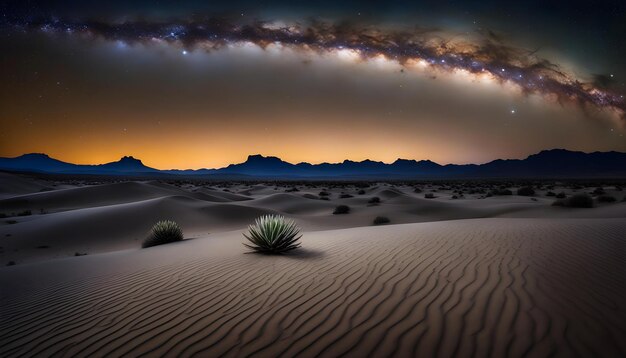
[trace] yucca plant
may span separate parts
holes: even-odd
[[[152,228],[148,236],[144,241],[142,245],[143,248],[179,241],[183,240],[183,232],[180,226],[176,222],[169,220],[164,220],[156,223]]]
[[[254,224],[249,226],[248,233],[242,234],[250,242],[242,244],[255,252],[270,254],[279,254],[287,252],[300,247],[299,239],[301,239],[300,230],[293,220],[284,217],[279,215],[267,215],[257,218]]]

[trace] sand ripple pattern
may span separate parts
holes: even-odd
[[[375,357],[398,356],[477,357],[626,356],[626,223],[619,220],[556,220],[482,219],[341,230],[310,234],[306,247],[317,253],[298,257],[267,257],[239,254],[217,259],[198,259],[130,273],[95,277],[87,282],[64,283],[2,302],[0,328],[2,357],[45,356],[117,356],[134,357],[153,356],[212,357],[220,356],[299,357],[328,356]]]

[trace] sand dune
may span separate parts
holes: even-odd
[[[216,198],[212,201],[228,202],[233,201],[241,201],[250,200],[251,198],[245,195],[238,194],[221,191],[215,190],[211,190],[203,188],[197,192],[204,194],[213,198]]]
[[[614,357],[626,355],[626,320],[625,221],[620,219],[476,219],[312,232],[305,233],[303,250],[292,256],[244,255],[240,233],[226,233],[143,250],[132,250],[7,267],[0,271],[1,296],[0,351],[1,356],[131,356],[154,355],[179,356],[337,356],[345,354],[352,356],[599,356]]]
[[[322,213],[325,214],[331,213],[337,204],[328,201],[324,201],[307,198],[301,195],[282,193],[275,194],[271,194],[261,198],[253,200],[242,204],[245,205],[268,208],[288,214],[309,215]]]
[[[67,256],[76,253],[93,253],[111,251],[135,247],[139,247],[151,227],[156,221],[168,219],[175,220],[185,227],[187,236],[206,235],[210,229],[222,231],[245,227],[257,217],[274,212],[266,209],[208,202],[184,196],[167,196],[128,203],[93,207],[42,215],[37,215],[21,218],[17,224],[0,226],[0,232],[10,232],[10,236],[3,238],[2,247],[10,253],[11,259],[20,262],[30,262],[42,259]]]
[[[102,206],[140,201],[149,199],[175,195],[192,197],[201,200],[215,202],[224,202],[250,200],[243,196],[225,192],[202,189],[198,191],[188,191],[168,185],[155,185],[150,183],[136,182],[124,182],[118,183],[87,186],[14,196],[0,201],[0,206],[6,211],[16,211],[35,208],[50,211],[61,211],[77,209],[88,207]]]
[[[497,356],[601,356],[626,356],[626,269],[626,203],[619,188],[607,186],[606,191],[618,200],[609,204],[597,201],[592,210],[550,206],[554,199],[542,188],[533,198],[515,195],[487,197],[485,189],[480,192],[433,184],[423,184],[423,192],[416,193],[413,186],[380,183],[366,188],[340,184],[245,184],[146,181],[112,183],[75,180],[59,181],[6,174],[0,175],[0,240],[0,357],[45,356],[373,356]],[[288,256],[262,256],[244,253],[242,231],[260,215],[281,214],[294,219],[304,232],[303,247]],[[186,241],[141,250],[141,244],[152,224],[161,219],[173,219],[183,227]],[[391,224],[377,227],[371,225],[376,216],[387,216]],[[561,187],[558,191],[591,192],[595,187]],[[337,205],[349,205],[349,214],[332,214]],[[425,199],[425,193],[433,193],[435,198]],[[381,203],[369,202],[377,196]]]
[[[0,193],[0,199],[17,195],[37,192],[41,191],[52,190],[50,186],[43,182],[29,177],[0,172]]]
[[[0,203],[5,210],[11,210],[15,211],[34,208],[47,210],[62,211],[87,207],[102,206],[123,203],[127,203],[170,195],[175,195],[175,191],[155,187],[148,184],[133,182],[118,183],[79,187],[17,196],[0,201]]]
[[[11,217],[0,221],[0,256],[3,266],[12,261],[20,264],[87,253],[92,254],[139,247],[151,226],[158,220],[171,219],[180,223],[188,237],[202,237],[206,234],[246,228],[257,216],[270,213],[286,215],[294,219],[305,231],[311,231],[370,226],[377,216],[388,217],[392,224],[493,217],[560,218],[626,218],[626,203],[600,205],[593,209],[572,209],[550,206],[552,200],[544,197],[532,198],[516,196],[482,198],[473,196],[462,200],[450,200],[451,193],[443,191],[435,192],[436,199],[426,199],[422,193],[416,194],[410,186],[393,187],[385,184],[370,187],[360,196],[357,188],[346,187],[328,188],[317,186],[301,186],[297,192],[284,192],[294,186],[260,185],[241,185],[228,188],[205,185],[179,184],[174,185],[158,181],[107,183],[96,185],[71,186],[63,183],[49,183],[39,180],[31,180],[33,185],[28,185],[28,178],[5,173],[1,178],[10,183],[6,187],[18,190],[11,196],[0,200],[0,213],[14,215],[24,210],[30,210],[33,215]],[[349,205],[350,213],[346,215],[332,215],[336,205]],[[330,200],[319,200],[320,191],[326,191]],[[373,205],[368,202],[378,196],[382,203]],[[41,192],[41,187],[61,189]],[[341,193],[351,193],[353,197],[341,198]],[[25,194],[24,190],[36,190]]]

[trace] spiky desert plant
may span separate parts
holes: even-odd
[[[300,230],[293,220],[284,217],[279,215],[267,215],[257,218],[254,224],[249,226],[248,233],[242,234],[251,244],[245,243],[243,245],[255,252],[270,254],[280,254],[300,247],[299,239],[301,239]]]
[[[169,220],[164,220],[158,222],[152,227],[148,236],[142,244],[143,249],[144,248],[174,242],[183,240],[183,232],[180,226],[176,222]]]

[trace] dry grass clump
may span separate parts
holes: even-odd
[[[390,222],[390,219],[386,217],[382,216],[378,216],[373,220],[373,224],[376,225],[381,225],[386,224]]]
[[[176,222],[168,220],[164,220],[156,223],[152,228],[149,235],[142,244],[142,247],[145,248],[164,244],[183,240],[183,232],[180,226]]]

